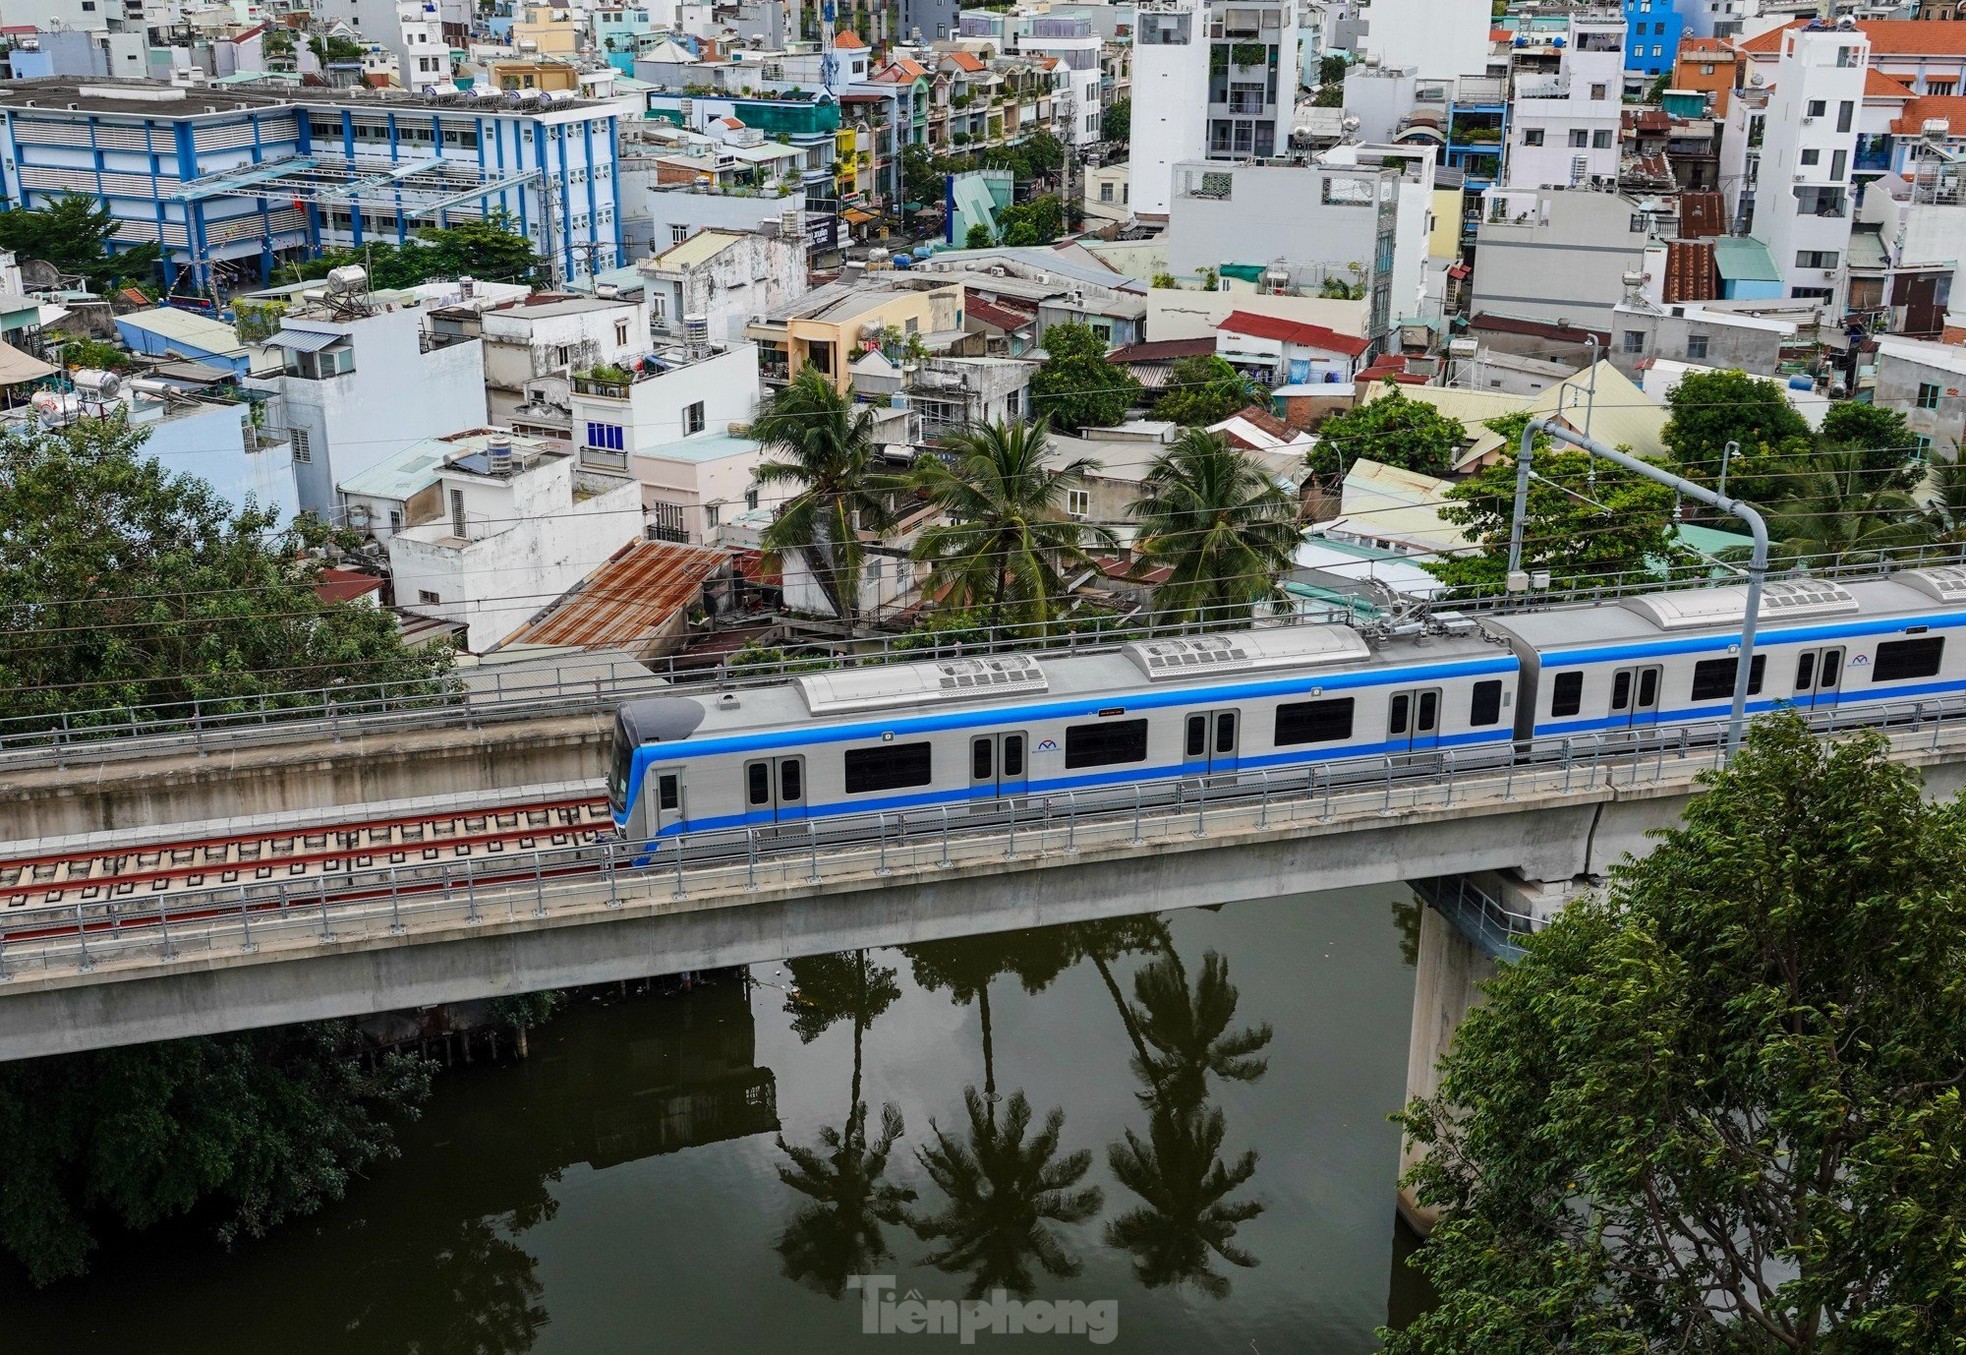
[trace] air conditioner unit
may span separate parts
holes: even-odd
[[[1802,126],[1813,125],[1816,119],[1813,115],[1805,115],[1800,120]]]
[[[1822,270],[1822,276],[1829,279],[1834,279],[1839,276],[1839,269],[1833,268],[1826,268]]]

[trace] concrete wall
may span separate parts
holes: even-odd
[[[1649,233],[1632,225],[1639,219],[1632,202],[1618,195],[1587,191],[1533,191],[1489,190],[1477,236],[1471,312],[1603,330],[1612,329],[1612,312],[1624,295],[1623,273],[1642,270]]]
[[[1478,986],[1495,975],[1497,963],[1481,951],[1435,908],[1423,906],[1416,969],[1406,1099],[1429,1098],[1438,1093],[1440,1080],[1438,1066],[1465,1016],[1485,999]],[[1408,1172],[1423,1155],[1403,1138],[1396,1201],[1400,1214],[1424,1237],[1438,1219],[1438,1211],[1419,1204],[1403,1182]]]

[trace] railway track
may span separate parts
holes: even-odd
[[[0,857],[0,909],[143,903],[190,891],[284,883],[304,890],[309,883],[348,873],[399,867],[411,875],[437,872],[450,863],[488,860],[502,854],[589,846],[610,825],[606,800],[598,795],[548,798],[473,809],[451,809],[283,829],[240,832],[112,847],[91,846],[49,853]]]

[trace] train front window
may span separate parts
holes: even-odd
[[[617,813],[625,812],[628,786],[635,744],[624,720],[618,716],[613,751],[607,779],[608,798],[613,811]]]

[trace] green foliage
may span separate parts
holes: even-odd
[[[171,474],[140,452],[145,433],[118,419],[85,421],[58,433],[0,436],[0,628],[28,640],[0,649],[0,719],[109,707],[105,722],[199,697],[218,710],[277,710],[315,700],[276,695],[332,686],[352,701],[372,696],[378,683],[432,682],[450,666],[448,650],[406,650],[389,611],[356,603],[323,603],[314,592],[320,562],[298,555],[307,540],[302,522],[279,533],[276,512],[252,508],[236,513],[200,478]]]
[[[130,353],[112,343],[86,336],[76,336],[57,331],[45,337],[50,344],[59,344],[60,364],[69,370],[92,369],[115,371],[127,371],[135,365]]]
[[[1323,299],[1346,300],[1356,300],[1363,299],[1365,295],[1365,287],[1361,281],[1350,281],[1334,276],[1328,276],[1320,282],[1319,295]]]
[[[1658,75],[1649,86],[1642,102],[1646,104],[1657,105],[1662,102],[1665,93],[1671,86],[1671,72]]]
[[[964,247],[968,249],[987,249],[995,242],[988,226],[980,222],[970,224],[965,234]]]
[[[1342,108],[1344,98],[1344,87],[1342,83],[1322,85],[1315,93],[1312,99],[1312,106],[1322,108]]]
[[[1786,399],[1779,384],[1732,370],[1687,374],[1667,398],[1672,414],[1661,435],[1684,471],[1691,478],[1709,481],[1716,477],[1727,441],[1738,440],[1741,450],[1730,471],[1730,488],[1739,480],[1740,491],[1747,492],[1758,475],[1811,442],[1811,429]]]
[[[353,264],[369,268],[369,284],[375,288],[403,288],[434,280],[469,276],[490,281],[533,282],[542,264],[526,238],[510,229],[510,219],[500,213],[483,220],[421,231],[414,241],[402,246],[382,242],[356,250],[332,251],[293,267],[299,280],[323,278],[332,268]]]
[[[269,27],[263,35],[261,45],[264,56],[280,58],[292,57],[295,50],[294,36],[291,30],[280,26]]]
[[[1197,621],[1243,624],[1256,606],[1276,596],[1278,578],[1291,567],[1301,537],[1296,504],[1256,461],[1202,428],[1190,428],[1149,467],[1140,498],[1128,508],[1138,526],[1137,561],[1142,572],[1165,567],[1170,573],[1154,590],[1153,608],[1159,620],[1170,624]]]
[[[1349,60],[1343,55],[1328,54],[1319,59],[1317,82],[1321,87],[1335,84],[1342,85],[1349,67]]]
[[[499,1024],[514,1032],[522,1032],[543,1026],[558,1012],[564,1009],[569,999],[566,990],[545,990],[526,994],[503,996],[492,999],[490,1006],[491,1017]]]
[[[430,1065],[412,1056],[384,1055],[368,1068],[354,1057],[360,1046],[349,1023],[334,1022],[230,1036],[190,1039],[0,1065],[0,1242],[41,1286],[85,1271],[100,1227],[108,1224],[139,1231],[200,1208],[216,1220],[221,1240],[257,1236],[343,1196],[351,1179],[369,1164],[395,1153],[388,1115],[415,1114],[428,1091]]]
[[[596,365],[578,374],[586,379],[600,382],[629,385],[633,380],[633,374],[626,368],[617,364],[604,364]]]
[[[893,525],[887,494],[894,488],[878,474],[871,410],[858,406],[816,367],[808,365],[761,408],[750,433],[773,457],[759,465],[753,475],[760,486],[798,486],[764,532],[761,543],[768,559],[781,563],[789,552],[803,558],[836,615],[851,633],[857,621],[865,546],[860,531],[879,533]]]
[[[63,273],[80,275],[93,290],[101,291],[127,280],[148,281],[155,275],[161,255],[155,243],[110,250],[117,223],[109,207],[92,197],[77,194],[60,197],[45,209],[0,211],[0,249],[13,251],[21,260],[42,259]]]
[[[1408,1184],[1442,1219],[1415,1262],[1439,1292],[1439,1304],[1402,1333],[1381,1333],[1394,1355],[1446,1352],[1956,1352],[1966,1328],[1966,1125],[1960,1085],[1966,1049],[1966,815],[1960,802],[1924,803],[1915,771],[1891,763],[1881,735],[1819,741],[1796,714],[1758,721],[1743,752],[1644,859],[1615,871],[1608,898],[1579,898],[1486,987],[1442,1063],[1439,1095],[1411,1102],[1399,1120],[1424,1157]]]
[[[1131,97],[1123,97],[1114,100],[1104,111],[1102,118],[1102,139],[1111,142],[1125,143],[1130,141],[1131,109]]]
[[[991,626],[1036,625],[1051,620],[1064,605],[1066,571],[1088,568],[1087,546],[1117,544],[1108,530],[1065,518],[1066,491],[1098,466],[1085,457],[1054,465],[1046,424],[997,423],[967,428],[943,440],[942,454],[920,457],[910,478],[911,487],[946,516],[947,521],[924,529],[913,552],[915,558],[932,564],[925,591],[952,608],[982,608]]]
[[[280,329],[282,318],[288,311],[287,303],[276,301],[250,302],[237,300],[234,304],[234,329],[242,343],[262,342]]]
[[[1159,271],[1153,274],[1151,280],[1151,287],[1157,289],[1180,289],[1180,282],[1171,272]]]
[[[1444,416],[1427,403],[1407,398],[1396,386],[1378,399],[1327,419],[1318,429],[1319,443],[1306,457],[1309,471],[1328,480],[1338,480],[1350,465],[1362,458],[1429,475],[1444,476],[1450,473],[1460,447],[1469,439],[1459,420]]]
[[[1780,558],[1787,563],[1814,566],[1875,563],[1902,549],[1918,546],[1931,538],[1933,523],[1889,469],[1872,470],[1863,450],[1823,450],[1801,460],[1782,481],[1782,492],[1774,502],[1768,528]]]
[[[310,39],[310,49],[323,65],[338,64],[359,64],[364,60],[367,50],[362,44],[346,37],[335,35],[324,39],[317,36]]]
[[[1103,427],[1118,423],[1141,393],[1139,382],[1126,372],[1106,361],[1106,344],[1090,326],[1078,322],[1048,326],[1041,345],[1047,359],[1031,379],[1033,412],[1057,427],[1073,432],[1085,427]]]
[[[997,214],[1003,244],[1010,246],[1030,246],[1052,243],[1065,229],[1063,204],[1057,195],[1045,194],[1021,204],[1012,204]]]
[[[1675,497],[1672,490],[1580,451],[1537,451],[1524,528],[1522,563],[1526,570],[1550,572],[1553,589],[1657,575],[1675,558],[1672,511]],[[1430,573],[1459,589],[1482,593],[1500,592],[1505,582],[1517,472],[1512,461],[1492,466],[1450,488],[1441,517],[1466,529],[1479,551],[1425,564]]]
[[[1907,467],[1916,455],[1915,438],[1902,412],[1868,402],[1840,401],[1833,404],[1826,414],[1819,435],[1822,444],[1831,447],[1856,449],[1862,452],[1865,467],[1872,470],[1894,471]]]
[[[1154,408],[1154,417],[1185,425],[1198,426],[1215,423],[1251,404],[1268,406],[1268,392],[1213,353],[1178,359],[1171,367],[1168,381]]]
[[[726,668],[733,676],[793,674],[831,669],[839,666],[838,660],[828,655],[803,652],[792,652],[780,647],[761,644],[754,640],[734,652],[726,661]]]

